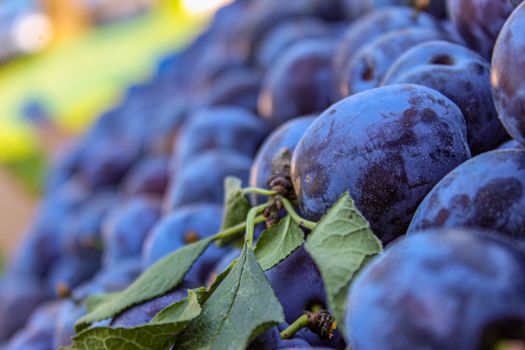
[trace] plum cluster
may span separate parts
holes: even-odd
[[[128,89],[119,104],[98,118],[88,131],[53,162],[38,211],[0,280],[0,350],[53,349],[71,345],[76,321],[88,312],[83,301],[89,296],[123,290],[147,269],[171,253],[222,230],[226,176],[235,176],[250,188],[271,189],[275,186],[275,157],[289,153],[290,164],[278,185],[285,188],[298,216],[316,223],[346,191],[386,249],[359,274],[349,290],[346,314],[331,339],[325,339],[306,328],[289,339],[281,339],[280,333],[314,306],[331,307],[320,269],[304,247],[300,247],[265,274],[284,310],[285,322],[250,340],[249,350],[308,349],[400,350],[413,349],[500,349],[511,340],[525,346],[525,2],[506,0],[237,0],[219,10],[205,31],[188,46],[161,59],[151,79]],[[162,296],[132,307],[94,326],[131,328],[145,324],[166,307],[187,297],[189,289],[210,285],[240,254],[236,244],[213,245],[198,258],[178,287]],[[263,203],[262,195],[252,194],[250,200],[253,206]]]

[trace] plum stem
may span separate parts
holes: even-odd
[[[243,222],[239,224],[231,227],[218,233],[214,236],[214,241],[220,240],[223,239],[228,238],[236,234],[246,231],[247,227],[247,222]],[[266,218],[261,215],[254,218],[254,225],[260,223],[265,222]]]
[[[298,332],[302,329],[307,328],[309,324],[309,320],[308,315],[304,314],[301,316],[288,327],[280,333],[281,339],[289,339],[291,338]]]
[[[274,191],[260,188],[254,187],[247,187],[249,188],[245,188],[242,190],[243,194],[244,195],[252,193],[254,194],[258,194],[264,196],[271,197],[276,195],[279,194],[277,191]]]
[[[298,332],[302,329],[310,327],[310,317],[308,312],[306,312],[296,320],[280,333],[281,339],[290,339]],[[322,306],[317,304],[316,304],[311,307],[311,312],[318,312],[322,310]]]
[[[248,213],[246,223],[246,236],[245,240],[248,245],[252,247],[254,237],[255,227],[255,221],[257,216],[263,212],[267,208],[272,204],[269,202],[264,204],[251,208]]]
[[[281,196],[276,197],[281,201],[285,209],[292,219],[295,222],[299,225],[309,229],[312,230],[316,227],[317,223],[315,222],[309,221],[301,217],[295,210],[289,200]]]

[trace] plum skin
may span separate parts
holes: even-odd
[[[262,89],[259,99],[258,107],[259,114],[267,120],[271,126],[275,128],[288,120],[299,116],[318,112],[328,107],[334,100],[335,90],[334,75],[331,68],[331,63],[335,50],[335,42],[330,39],[306,39],[292,46],[285,52],[268,72],[264,80]]]
[[[143,247],[142,255],[143,265],[145,269],[149,267],[165,256],[177,250],[190,243],[195,239],[200,239],[208,237],[215,234],[220,231],[222,216],[222,210],[221,206],[209,204],[200,204],[182,207],[167,215],[160,220],[152,230]],[[212,245],[199,258],[188,272],[185,279],[203,286],[208,279],[214,268],[229,250]]]
[[[414,47],[401,56],[390,68],[383,81],[382,85],[409,83],[423,85],[435,89],[453,101],[461,110],[466,120],[468,141],[473,154],[478,154],[493,149],[507,139],[508,135],[500,122],[493,102],[490,81],[490,65],[485,59],[475,52],[459,45],[443,41],[432,41]]]
[[[441,180],[422,202],[414,216],[408,231],[409,233],[423,229],[442,227],[446,228],[459,227],[483,228],[496,230],[511,237],[524,240],[525,214],[525,150],[511,149],[488,152],[473,158],[458,167]]]
[[[437,91],[422,86],[406,84],[383,87],[367,91],[347,98],[336,104],[323,113],[305,132],[293,155],[291,174],[301,211],[309,220],[318,220],[345,191],[349,191],[357,206],[370,223],[373,230],[383,242],[387,243],[404,233],[419,203],[438,181],[459,164],[470,158],[471,154],[466,139],[466,128],[464,119],[458,107]]]
[[[523,39],[523,34],[525,31],[525,1],[520,6],[516,8],[505,24],[501,31],[495,46],[492,61],[492,81],[494,101],[501,120],[506,129],[513,138],[525,146],[525,81],[523,71],[523,67],[525,67],[525,43]]]
[[[285,123],[271,133],[259,149],[252,165],[250,173],[250,186],[261,188],[268,188],[268,180],[272,173],[272,162],[275,156],[282,150],[286,149],[293,153],[295,147],[306,130],[316,118],[315,116],[306,116],[292,119]],[[258,196],[253,195],[251,200],[254,205],[261,200]]]
[[[493,233],[470,231],[466,229],[450,229],[423,231],[418,234],[401,239],[387,248],[383,254],[374,260],[360,273],[348,295],[348,303],[353,306],[346,311],[345,319],[346,331],[353,349],[359,350],[378,349],[388,350],[415,349],[492,349],[495,344],[489,347],[480,347],[491,341],[489,334],[496,329],[496,338],[506,339],[504,335],[497,333],[512,331],[513,323],[525,321],[525,279],[523,273],[525,265],[525,256],[510,243]]]

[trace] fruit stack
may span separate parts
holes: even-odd
[[[161,61],[152,80],[129,88],[122,102],[101,117],[53,166],[39,210],[0,283],[0,346],[3,350],[46,349],[310,349],[399,350],[432,349],[525,349],[525,2],[506,0],[292,0],[237,0],[219,11],[205,32],[183,50]]]

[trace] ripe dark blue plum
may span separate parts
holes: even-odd
[[[257,110],[257,101],[260,91],[262,83],[262,75],[258,70],[246,67],[240,67],[235,69],[231,69],[215,79],[209,90],[204,93],[203,102],[203,106],[233,106],[240,107],[255,113]]]
[[[292,153],[300,139],[306,130],[316,118],[315,116],[308,116],[293,119],[283,124],[268,137],[258,151],[251,168],[250,179],[250,187],[267,188],[269,178],[272,174],[272,162],[274,158],[281,150],[286,149]],[[258,203],[258,198],[255,194],[252,198],[252,204]]]
[[[63,254],[53,266],[47,279],[47,282],[50,293],[54,293],[58,297],[69,295],[73,289],[91,278],[100,270],[101,264],[100,260],[87,259],[76,255]]]
[[[192,243],[200,239],[208,237],[219,232],[222,219],[222,208],[217,205],[202,204],[183,207],[176,210],[166,216],[155,226],[147,239],[143,249],[143,260],[144,268],[149,267],[160,259],[190,243]],[[192,267],[186,276],[186,280],[194,282],[200,285],[204,285],[213,269],[223,256],[228,252],[228,248],[220,248],[216,246],[210,246]]]
[[[456,27],[467,43],[472,49],[478,52],[487,59],[491,58],[493,48],[499,33],[506,20],[513,10],[513,6],[509,0],[447,0],[447,5],[450,16]]]
[[[252,158],[268,133],[268,129],[265,122],[247,110],[237,107],[211,107],[201,110],[189,116],[189,119],[183,127],[178,137],[175,149],[175,154],[176,166],[183,167],[199,155],[207,151],[224,149],[234,151]]]
[[[318,19],[308,17],[304,18],[299,18],[290,20],[281,24],[269,32],[258,46],[255,53],[255,60],[259,66],[265,69],[271,69],[283,53],[292,45],[302,40],[316,38],[326,38],[331,36],[332,32],[326,24]]]
[[[523,40],[523,34],[525,31],[525,3],[522,3],[513,13],[503,28],[497,41],[492,60],[493,69],[492,74],[492,80],[495,104],[502,122],[507,130],[513,138],[525,146],[525,83],[523,66],[525,68],[525,40]]]
[[[130,328],[146,324],[150,321],[161,311],[165,308],[187,297],[187,291],[196,285],[184,283],[173,291],[168,293],[165,295],[132,307],[126,310],[114,318],[111,323],[111,327],[116,328]]]
[[[301,247],[293,253],[285,260],[276,266],[266,272],[269,281],[284,310],[285,318],[286,323],[291,324],[306,311],[316,304],[326,306],[327,303],[323,280],[315,263],[303,247]],[[324,345],[344,348],[344,342],[338,332],[335,332],[334,336],[331,340],[323,341],[309,330],[303,330],[301,336],[313,345]]]
[[[521,149],[525,148],[525,146],[524,146],[515,140],[510,140],[500,145],[497,149],[501,150],[508,149]]]
[[[59,302],[49,302],[39,307],[31,316],[27,324],[14,335],[5,345],[1,350],[20,350],[24,349],[39,350],[48,350],[52,349],[53,343],[54,327],[54,323],[58,314],[59,308]]]
[[[470,151],[466,139],[466,128],[464,119],[458,107],[437,91],[422,86],[406,84],[381,87],[349,97],[331,107],[315,120],[303,136],[294,153],[292,161],[292,179],[302,213],[309,219],[318,220],[345,191],[349,191],[357,206],[368,220],[373,230],[385,244],[398,236],[404,234],[412,216],[420,202],[438,181],[458,165],[470,158]]]
[[[418,28],[416,27],[388,32],[368,44],[358,51],[350,62],[346,65],[341,73],[342,77],[339,87],[339,93],[343,96],[347,96],[379,86],[388,70],[395,61],[398,58],[409,49],[419,44],[434,40],[445,39],[445,34],[437,29],[427,28]]]
[[[188,162],[185,167],[178,169],[172,178],[169,190],[165,200],[166,210],[170,211],[176,208],[190,204],[211,202],[212,203],[222,204],[224,197],[224,179],[229,176],[234,176],[240,178],[244,184],[248,184],[249,173],[252,160],[248,157],[229,150],[213,150],[205,153]]]
[[[165,156],[150,156],[150,157],[143,159],[134,166],[123,181],[122,190],[127,196],[145,195],[143,194],[161,196],[165,193],[168,184],[169,178],[169,157]]]
[[[280,57],[278,61],[267,73],[259,100],[259,112],[274,128],[288,120],[299,116],[321,111],[334,102],[335,86],[334,77],[331,67],[332,61],[335,51],[335,42],[330,39],[308,39],[300,42],[290,48]]]
[[[121,200],[119,193],[113,190],[104,189],[96,192],[77,209],[67,217],[61,219],[64,223],[62,238],[61,242],[63,251],[70,255],[77,255],[83,257],[87,260],[99,260],[101,251],[101,230],[102,224],[110,212]]]
[[[438,28],[438,23],[433,17],[423,13],[417,14],[412,8],[400,6],[382,8],[371,12],[360,18],[350,25],[336,49],[333,66],[336,73],[337,86],[339,86],[344,82],[343,73],[361,48],[370,43],[387,32],[415,27],[420,28],[427,28],[434,29]],[[362,1],[353,1],[357,4],[362,4]]]
[[[453,349],[495,349],[498,341],[507,339],[522,328],[525,318],[525,277],[523,273],[525,266],[525,256],[510,244],[499,237],[485,233],[460,229],[441,232],[429,231],[402,239],[392,245],[361,272],[351,288],[348,299],[349,305],[345,318],[345,326],[352,350]]]
[[[145,197],[137,197],[127,202],[121,206],[114,209],[105,222],[103,228],[103,234],[104,249],[103,262],[105,266],[117,265],[124,260],[140,256],[142,249],[143,243],[149,233],[161,216],[161,203],[157,200]]]
[[[427,196],[419,207],[410,225],[409,232],[417,231],[423,229],[441,227],[468,227],[492,229],[498,231],[514,238],[525,239],[525,233],[523,229],[525,225],[525,150],[514,149],[488,152],[478,156],[456,168],[441,181],[436,186]]]
[[[53,349],[59,349],[62,347],[70,346],[72,342],[72,337],[76,334],[74,325],[77,321],[86,314],[85,306],[76,304],[72,301],[68,300],[62,300],[60,304],[54,324],[53,343]]]
[[[24,325],[31,314],[40,304],[50,297],[44,285],[39,281],[23,275],[19,275],[16,277],[6,277],[0,281],[0,344],[4,342],[12,336],[18,329]]]
[[[473,154],[478,154],[495,148],[508,138],[507,134],[499,120],[492,98],[490,79],[490,64],[478,54],[462,46],[444,41],[433,41],[416,46],[405,53],[392,65],[383,81],[383,85],[406,83],[424,85],[440,92],[451,100],[461,109],[467,124],[467,138]]]
[[[343,0],[346,4],[347,12],[351,18],[355,18],[367,12],[373,12],[378,10],[382,7],[401,6],[414,6],[414,0]],[[424,6],[422,9],[439,18],[444,18],[447,16],[446,7],[446,0],[430,0],[428,5]]]
[[[139,258],[132,258],[121,261],[118,265],[101,268],[93,278],[79,286],[72,293],[73,300],[83,300],[91,295],[122,290],[134,281],[142,272],[142,260]]]
[[[15,253],[13,258],[9,263],[6,269],[6,273],[16,275],[21,274],[38,278],[44,278],[49,273],[49,269],[58,258],[62,250],[61,243],[64,234],[65,218],[71,217],[86,201],[89,197],[89,193],[87,189],[76,180],[71,180],[66,183],[57,190],[50,193],[45,196],[40,205],[33,223],[30,226],[21,244]]]
[[[280,329],[277,327],[272,327],[264,333],[259,336],[255,339],[249,344],[246,350],[271,350],[289,348],[297,349],[299,347],[303,347],[311,349],[310,344],[305,340],[301,338],[297,337],[290,339],[285,340],[281,339],[280,334]]]

